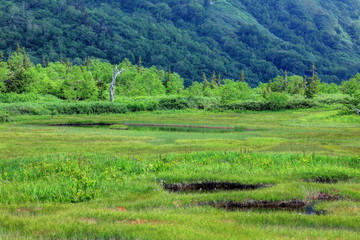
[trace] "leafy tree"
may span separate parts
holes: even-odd
[[[268,87],[268,83],[260,83],[257,87],[253,89],[255,94],[262,95],[266,92],[267,92]]]
[[[353,98],[351,102],[351,103],[356,110],[360,110],[360,89],[358,89],[352,96]],[[360,115],[360,111],[356,111],[358,115],[359,113]]]
[[[29,79],[26,78],[26,73],[25,75],[26,70],[32,66],[34,65],[32,63],[24,48],[20,48],[19,45],[17,49],[10,57],[8,61],[8,70],[9,68],[8,76],[5,83],[7,91],[12,92],[20,93],[25,92],[26,88],[29,83]]]
[[[147,69],[144,73],[140,75],[139,80],[140,78],[140,83],[144,89],[145,90],[145,94],[143,95],[153,96],[157,95],[161,95],[165,93],[165,88],[162,83],[162,79],[159,78],[159,74],[161,76],[164,74],[160,74],[158,70],[154,67],[150,67],[152,68]],[[171,81],[168,83],[170,87],[172,83]]]
[[[0,93],[2,92],[6,92],[6,87],[5,82],[8,76],[9,72],[9,70],[6,63],[1,61],[0,62]]]
[[[341,93],[341,89],[340,86],[334,83],[329,84],[324,82],[321,82],[319,85],[319,91],[320,93],[331,94]]]
[[[141,71],[139,71],[139,65],[132,65],[128,59],[126,59],[118,66],[127,70],[121,75],[119,80],[117,83],[118,86],[116,90],[120,95],[125,96],[149,96],[160,95],[165,94],[165,88],[162,83],[165,74],[163,70],[158,70],[154,67],[148,68],[141,68]]]
[[[180,95],[183,93],[184,89],[184,79],[182,79],[180,75],[176,73],[171,73],[169,76],[169,78],[166,85],[166,93],[170,95]]]
[[[194,81],[191,86],[187,89],[187,94],[190,96],[203,96],[203,91],[204,87],[203,84],[198,82]]]
[[[109,85],[111,81],[111,73],[113,69],[111,64],[106,62],[102,62],[98,59],[89,59],[87,62],[86,68],[90,73],[96,84],[96,88],[98,89],[98,93],[99,99],[104,100],[108,98],[108,91]]]
[[[304,94],[305,89],[304,88],[304,78],[301,76],[296,75],[292,76],[289,76],[287,81],[286,88],[286,92],[292,95],[297,94]]]
[[[224,83],[219,89],[221,100],[222,103],[227,103],[232,102],[238,100],[241,94],[240,90],[237,88],[235,83],[231,80],[226,79],[225,81],[224,79]]]
[[[39,63],[38,65],[28,68],[25,73],[25,76],[29,83],[25,88],[26,92],[30,92],[40,94],[48,94],[53,92],[52,89],[52,84],[53,80],[48,77],[46,70],[46,68],[42,68],[42,67]]]
[[[47,78],[51,81],[48,83],[48,92],[46,93],[54,95],[60,98],[63,97],[62,88],[63,83],[67,76],[70,70],[70,66],[66,63],[56,62],[50,62],[48,66],[45,68],[46,74],[49,77]]]
[[[353,77],[347,81],[342,82],[341,87],[343,93],[351,95],[351,96],[355,94],[360,88],[360,72]]]
[[[341,86],[343,93],[348,94],[352,97],[351,98],[349,104],[345,104],[345,106],[348,110],[348,112],[354,112],[358,114],[360,114],[360,75],[359,73],[347,81],[344,81]]]
[[[222,103],[227,103],[241,100],[245,100],[251,98],[253,92],[252,90],[246,82],[234,82],[233,80],[227,79],[226,79],[221,87],[220,86],[218,91],[220,92],[216,95],[220,95]]]
[[[124,96],[128,96],[145,95],[145,94],[142,89],[140,89],[136,83],[138,82],[137,78],[141,77],[136,66],[132,65],[130,61],[128,59],[124,59],[119,65],[119,68],[123,68],[127,71],[123,72],[119,78],[119,81],[117,81],[117,86],[116,91],[118,95]]]
[[[277,76],[277,77],[269,81],[269,87],[272,92],[281,92],[285,91],[287,83],[285,80],[285,78],[281,76]]]
[[[342,112],[342,113],[347,114],[354,113],[358,115],[360,115],[360,90],[356,90],[351,96],[351,97],[348,102],[344,104],[344,108]]]
[[[82,100],[95,99],[97,98],[98,90],[96,87],[96,84],[90,73],[86,69],[85,67],[73,66],[63,83],[62,88],[64,98],[72,100]]]

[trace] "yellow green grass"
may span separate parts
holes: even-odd
[[[134,113],[118,115],[30,116],[16,116],[13,122],[0,124],[0,239],[316,239],[357,239],[360,232],[360,118],[356,116],[339,116],[335,110],[300,110],[293,111],[246,113],[216,113],[197,111]],[[91,123],[107,122],[122,125],[130,122],[139,123],[176,124],[238,127],[246,131],[220,133],[117,130],[106,127],[93,128],[49,126],[49,124],[70,123],[74,122]],[[283,201],[299,199],[313,203],[316,210],[325,211],[326,215],[306,215],[304,211],[269,210],[265,211],[253,210],[228,211],[198,204],[205,201],[237,201],[258,200]],[[273,186],[254,190],[174,193],[163,190],[162,183],[197,182],[203,181],[227,181],[243,183],[265,183]],[[334,196],[340,196],[338,200],[325,201],[313,199],[321,192]],[[315,182],[317,178],[332,180],[327,183]]]

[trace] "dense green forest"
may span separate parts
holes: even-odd
[[[284,75],[285,69],[291,75],[303,76],[314,62],[318,67],[319,75],[323,81],[330,83],[338,83],[356,74],[360,68],[360,44],[359,1],[339,0],[294,1],[284,0],[271,1],[235,0],[140,0],[126,1],[104,0],[49,0],[9,1],[3,0],[0,6],[0,49],[4,54],[4,60],[8,59],[16,48],[16,44],[25,47],[33,63],[45,65],[49,62],[69,61],[76,65],[86,65],[86,58],[97,58],[113,64],[121,62],[126,58],[133,64],[138,63],[140,56],[145,67],[155,66],[168,72],[168,68],[184,77],[185,86],[190,86],[193,81],[202,81],[203,72],[209,77],[215,72],[224,78],[239,79],[243,70],[247,78],[247,82],[253,87],[262,82],[266,82],[278,75]]]

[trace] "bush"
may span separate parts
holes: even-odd
[[[59,114],[95,114],[116,113],[124,113],[129,112],[128,108],[123,104],[119,103],[101,102],[78,102],[76,103],[62,103],[50,104],[44,105],[45,108],[52,113]]]
[[[285,105],[281,105],[284,103],[278,103],[274,102],[266,101],[244,101],[236,103],[226,104],[220,104],[213,107],[210,109],[220,111],[235,110],[246,111],[244,110],[253,111],[278,110],[281,109],[303,109],[315,107],[319,106],[319,104],[313,100],[311,99],[294,99],[287,101]]]
[[[347,101],[343,106],[342,110],[340,111],[340,115],[358,114],[360,114],[357,110],[360,109],[360,90],[359,90],[355,92],[354,93],[351,98],[347,99]]]
[[[158,110],[159,108],[159,102],[156,98],[152,97],[140,97],[136,98],[125,98],[118,101],[127,106],[127,107],[130,112],[143,111],[151,111]]]
[[[285,107],[285,109],[303,109],[317,107],[320,105],[315,101],[311,99],[293,99],[288,101]]]
[[[24,93],[20,94],[14,93],[0,93],[0,102],[3,103],[10,103],[29,102],[51,102],[62,101],[56,97],[52,95],[43,95],[32,93]]]
[[[0,123],[9,122],[11,121],[11,117],[9,113],[4,111],[0,111]]]
[[[284,93],[276,92],[271,92],[267,97],[267,103],[269,110],[275,110],[284,109],[288,102],[289,97]]]
[[[288,99],[287,95],[280,93],[275,93],[270,95],[267,100],[252,100],[230,103],[220,103],[220,97],[193,97],[171,96],[157,97],[125,98],[120,101],[114,103],[106,102],[64,102],[36,103],[18,103],[0,104],[0,110],[11,115],[52,115],[63,114],[67,115],[74,114],[105,114],[112,113],[121,114],[129,112],[145,111],[168,110],[199,109],[203,109],[220,111],[235,110],[263,111],[266,110],[293,109],[310,108],[320,106],[317,102],[311,99],[297,98]]]
[[[12,104],[8,104],[4,105],[1,107],[2,111],[8,112],[9,114],[14,115],[43,115],[50,114],[50,113],[43,105],[30,103],[10,103]]]
[[[349,97],[348,95],[338,94],[323,94],[321,95],[316,97],[315,100],[319,102],[318,103],[327,105],[344,104],[348,102],[349,102]]]
[[[124,104],[117,103],[99,102],[82,102],[72,103],[58,102],[60,103],[37,104],[29,103],[13,104],[9,104],[3,105],[2,110],[14,115],[46,115],[53,114],[51,115],[62,114],[93,114],[116,113],[123,113],[130,112]]]
[[[190,100],[189,102],[189,98],[174,96],[168,96],[170,97],[165,97],[160,99],[159,102],[159,109],[162,110],[176,110],[192,108],[192,105]]]
[[[242,110],[257,111],[268,110],[265,102],[263,101],[244,101],[240,102],[227,104],[220,104],[213,107],[212,110],[217,110],[221,111],[225,110]]]
[[[218,105],[220,102],[220,97],[190,97],[188,98],[191,103],[192,106],[197,109],[209,109],[213,107],[214,106]]]

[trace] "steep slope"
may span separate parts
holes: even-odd
[[[75,63],[81,63],[86,57],[96,57],[116,63],[126,57],[135,63],[141,55],[144,66],[154,65],[165,69],[170,68],[185,77],[188,83],[193,80],[201,81],[203,71],[209,76],[214,72],[219,73],[224,77],[238,79],[241,70],[245,70],[248,82],[254,85],[261,81],[265,82],[286,70],[295,74],[304,75],[311,64],[315,62],[323,79],[329,82],[339,82],[350,77],[360,70],[360,0],[354,0],[231,0],[138,0],[127,1],[105,0],[49,0],[9,1],[3,0],[0,6],[0,49],[7,57],[15,48],[17,43],[26,47],[34,62],[53,61],[68,58]]]

